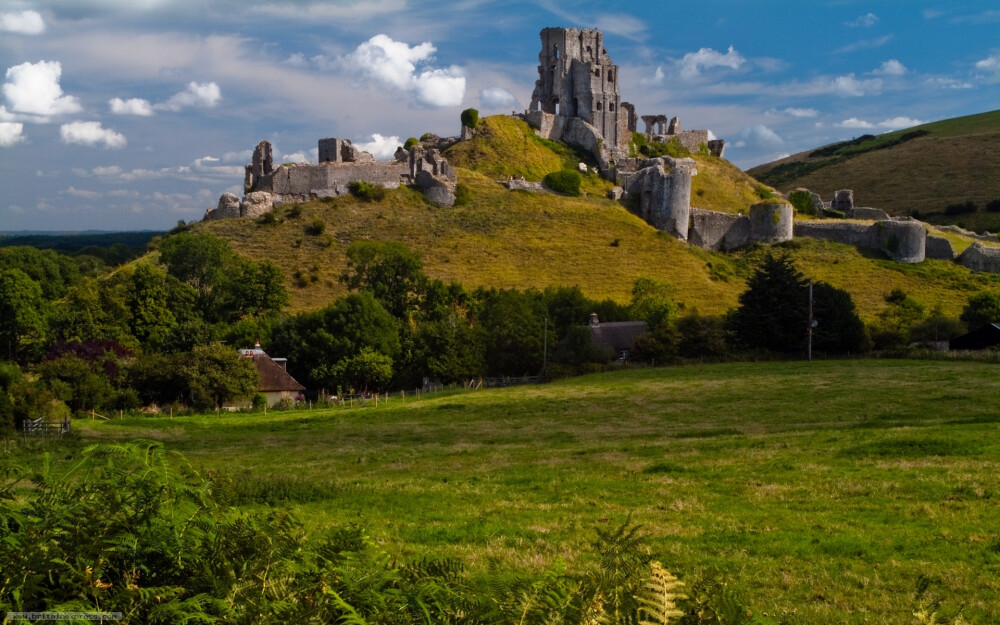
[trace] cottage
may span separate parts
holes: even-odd
[[[979,350],[994,347],[1000,344],[1000,322],[995,322],[986,324],[964,335],[951,339],[949,345],[951,350]]]
[[[634,344],[637,338],[648,332],[648,324],[644,321],[610,322],[606,323],[600,323],[597,313],[590,313],[589,328],[591,332],[591,340],[594,346],[606,353],[613,362],[625,362],[629,360],[631,354],[634,350]]]
[[[287,358],[272,358],[263,351],[258,340],[253,349],[239,349],[241,355],[252,359],[257,369],[260,379],[258,392],[266,397],[268,406],[272,406],[284,399],[293,400],[306,389],[292,377],[286,370]]]

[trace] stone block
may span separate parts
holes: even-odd
[[[256,191],[248,194],[244,197],[240,207],[240,215],[244,217],[257,217],[272,211],[274,207],[272,194],[266,192]]]
[[[429,199],[434,203],[440,206],[450,207],[454,205],[455,199],[454,188],[445,181],[433,176],[429,171],[423,170],[418,173],[415,180],[416,185],[425,195]]]
[[[925,260],[927,231],[924,224],[918,221],[890,221],[877,221],[875,226],[877,233],[880,250],[892,260],[907,263],[917,263]]]
[[[831,205],[831,210],[836,210],[846,213],[854,208],[853,191],[849,189],[835,191],[835,193]]]
[[[241,215],[240,210],[240,201],[239,197],[231,193],[224,193],[220,198],[217,207],[213,210],[208,211],[205,216],[206,219],[218,219],[239,217]]]
[[[989,246],[977,241],[967,248],[958,258],[958,262],[962,265],[975,271],[996,273],[1000,273],[1000,248]]]
[[[693,208],[690,212],[690,224],[688,234],[688,243],[706,249],[721,251],[733,250],[744,247],[750,244],[750,219],[745,216]]]
[[[845,211],[846,218],[863,220],[880,221],[890,220],[891,218],[885,211],[876,208],[860,207],[856,207]]]
[[[776,243],[791,240],[794,232],[794,222],[793,218],[794,210],[791,204],[783,201],[765,201],[752,205],[749,212],[750,230],[750,241],[757,243]]]
[[[925,253],[927,259],[954,260],[956,255],[950,241],[944,237],[928,235],[926,239],[926,249]]]

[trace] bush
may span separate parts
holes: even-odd
[[[381,201],[386,196],[386,190],[384,186],[380,184],[374,184],[363,181],[351,181],[348,186],[349,192],[354,196],[367,202]]]
[[[549,173],[544,177],[543,182],[549,189],[556,192],[574,196],[580,196],[580,191],[581,177],[578,171],[567,169]]]
[[[988,212],[1000,212],[1000,198],[989,201],[985,206],[985,210]]]
[[[954,216],[958,215],[975,213],[977,211],[977,207],[975,203],[971,201],[968,201],[963,203],[955,203],[948,205],[945,209],[945,214],[949,216]]]
[[[464,127],[474,128],[478,125],[479,117],[479,111],[473,108],[465,109],[461,114],[461,122]]]
[[[302,213],[302,209],[301,204],[293,204],[286,210],[285,215],[290,218],[294,219],[299,217]]]
[[[814,215],[815,212],[812,200],[812,195],[809,191],[801,190],[797,190],[792,192],[788,195],[788,199],[795,209],[797,213],[808,215]]]
[[[306,226],[305,230],[307,234],[314,236],[318,236],[324,233],[326,226],[325,221],[320,218],[316,218]]]
[[[413,147],[417,146],[419,142],[417,138],[413,137],[409,137],[405,142],[403,146],[404,149],[407,150],[411,149]]]
[[[473,198],[473,194],[470,188],[463,184],[456,184],[455,201],[454,206],[463,206],[469,204]]]

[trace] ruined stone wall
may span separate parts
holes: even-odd
[[[980,242],[974,242],[957,259],[960,264],[975,271],[985,272],[1000,273],[1000,248],[992,247],[987,246]]]
[[[776,243],[791,240],[793,236],[793,208],[790,204],[782,202],[766,201],[752,205],[749,210],[750,232],[750,241],[756,243]]]
[[[878,249],[878,242],[871,225],[859,223],[836,221],[800,221],[794,223],[794,237],[807,237],[832,241],[846,244],[866,249]]]
[[[928,235],[926,239],[926,245],[925,252],[926,258],[942,260],[954,260],[956,256],[954,249],[949,240],[943,237]]]
[[[706,249],[718,251],[728,251],[738,249],[750,245],[750,219],[746,216],[694,208],[690,209],[690,223],[688,235],[688,241],[693,245]]]
[[[925,258],[927,232],[923,223],[915,220],[899,221],[877,221],[873,227],[876,231],[880,250],[892,260],[899,262],[912,263],[922,262]]]
[[[641,217],[656,228],[670,233],[682,240],[687,240],[688,234],[692,177],[697,173],[695,161],[689,158],[675,159],[668,157],[647,160],[645,166],[636,173],[627,189],[630,197],[636,200],[636,209]]]

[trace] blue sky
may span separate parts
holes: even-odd
[[[486,114],[525,110],[537,75],[538,30],[550,26],[602,28],[608,53],[618,65],[622,97],[643,114],[679,115],[683,128],[707,128],[728,142],[727,158],[743,168],[834,141],[1000,108],[1000,8],[995,2],[934,0],[854,1],[719,0],[630,2],[457,0],[269,1],[249,0],[0,0],[0,180],[0,230],[161,229],[202,216],[224,191],[241,192],[244,165],[258,140],[270,139],[278,162],[315,161],[318,138],[344,136],[377,154],[387,154],[409,136],[458,134],[460,110],[471,106]]]

